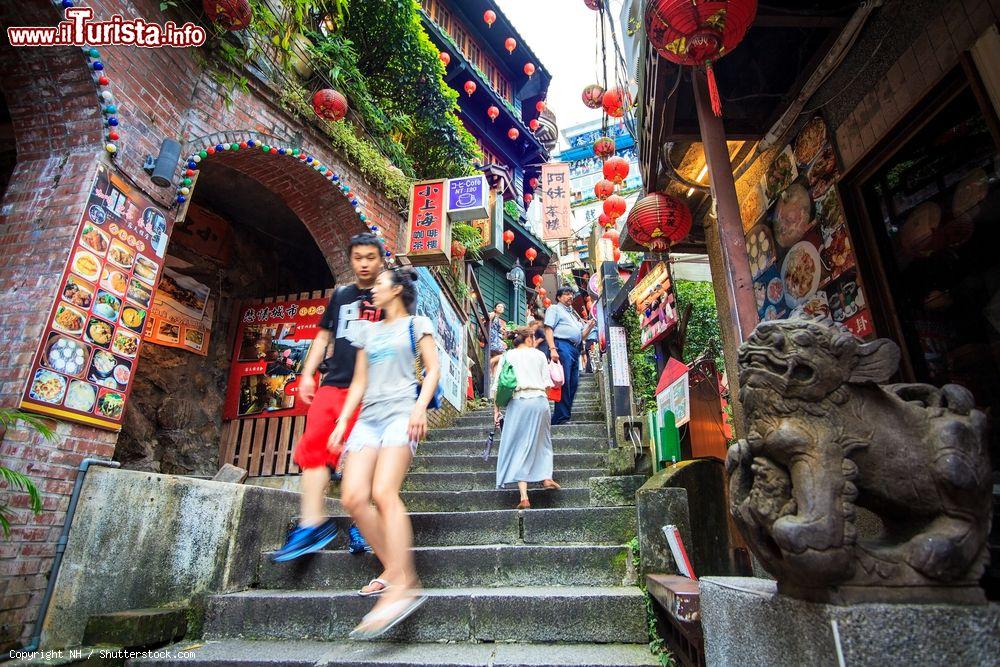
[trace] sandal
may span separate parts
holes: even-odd
[[[554,490],[561,490],[561,486],[552,479],[547,479],[542,482],[543,488]]]
[[[377,597],[389,589],[391,585],[385,580],[381,578],[374,578],[364,587],[358,591],[358,595],[362,597]],[[381,587],[374,590],[365,591],[365,588],[370,588],[377,583]]]
[[[519,510],[523,510],[530,509],[531,507],[529,500],[521,500],[518,504],[515,509]]]
[[[359,641],[368,641],[382,636],[410,616],[427,600],[427,596],[420,595],[410,598],[404,598],[388,605],[384,610],[370,612],[364,616],[361,623],[349,633],[349,639]]]

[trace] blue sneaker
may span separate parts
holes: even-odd
[[[372,553],[372,549],[367,543],[355,524],[352,524],[349,529],[350,542],[349,545],[349,551],[353,554]]]
[[[322,549],[327,545],[337,536],[338,530],[337,526],[333,519],[329,519],[322,524],[314,527],[297,527],[290,532],[284,546],[272,555],[272,561],[277,562],[285,562]]]

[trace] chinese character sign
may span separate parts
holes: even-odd
[[[415,265],[446,265],[450,263],[450,251],[451,239],[450,226],[445,214],[445,200],[448,183],[447,179],[436,179],[414,183],[412,187],[408,220],[406,243],[406,250],[403,254]]]
[[[487,207],[489,192],[489,186],[485,175],[481,175],[451,179],[447,181],[448,197],[447,215],[450,222],[454,223],[486,218],[489,213]]]
[[[543,164],[541,170],[541,183],[539,188],[542,198],[542,209],[543,239],[547,240],[568,238],[573,235],[570,206],[570,185],[569,164],[560,162]]]

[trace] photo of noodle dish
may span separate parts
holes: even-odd
[[[785,291],[785,299],[788,305],[793,308],[801,304],[815,293],[819,285],[822,264],[817,248],[807,241],[801,241],[790,249],[784,260],[781,271],[781,276]]]

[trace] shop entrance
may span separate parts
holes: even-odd
[[[148,332],[151,337],[142,348],[137,374],[115,455],[125,467],[174,474],[214,475],[223,463],[234,462],[249,468],[251,446],[274,454],[300,432],[304,418],[277,420],[259,418],[224,422],[223,415],[231,366],[237,359],[236,337],[239,313],[249,304],[281,301],[302,296],[323,298],[336,282],[326,257],[303,222],[280,197],[253,178],[221,160],[203,162],[186,219],[174,226]],[[229,461],[224,452],[220,457],[220,443],[232,443],[236,459]],[[280,466],[270,465],[268,474],[290,472],[287,455]],[[259,458],[254,474],[261,474]]]

